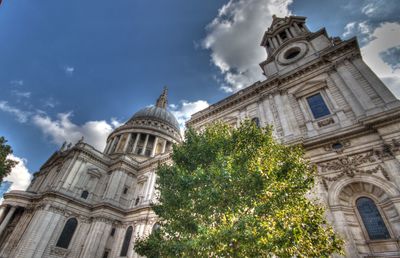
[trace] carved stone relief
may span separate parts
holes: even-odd
[[[351,177],[362,174],[374,174],[380,172],[386,180],[390,180],[387,172],[383,166],[379,156],[375,156],[374,151],[369,151],[364,153],[353,155],[344,155],[337,158],[337,159],[317,164],[320,169],[321,174],[320,178],[326,190],[328,190],[328,182],[332,182],[336,181],[341,178],[346,176]],[[322,175],[328,172],[334,172],[333,175]],[[368,168],[360,168],[364,165],[369,165]]]
[[[67,257],[68,253],[69,255],[70,250],[69,249],[59,248],[61,247],[52,246],[50,252],[51,255],[54,255],[60,257]]]

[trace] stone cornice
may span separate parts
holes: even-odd
[[[65,208],[55,205],[51,198],[59,199],[61,200],[68,201],[69,212],[76,214],[78,213],[72,211],[74,204],[77,208],[86,210],[92,214],[98,211],[103,210],[107,210],[118,214],[121,216],[127,216],[133,213],[137,213],[143,211],[151,211],[151,204],[146,204],[142,205],[131,208],[124,208],[118,207],[110,203],[106,202],[101,202],[94,204],[89,204],[80,200],[55,191],[48,191],[43,193],[37,194],[30,193],[23,191],[12,191],[4,195],[5,199],[3,205],[11,204],[16,205],[26,208],[35,209],[46,209],[46,207],[52,207],[52,211],[57,213],[64,212]]]
[[[354,58],[360,55],[357,42],[355,38],[352,38],[337,45],[333,48],[326,51],[321,52],[319,57],[312,62],[302,66],[295,70],[282,75],[275,75],[262,82],[257,82],[246,88],[212,105],[207,108],[192,115],[192,118],[187,122],[187,126],[190,126],[208,118],[209,117],[221,112],[226,109],[246,100],[251,97],[264,93],[272,88],[284,89],[286,84],[308,75],[314,72],[320,72],[322,67],[326,67],[327,69],[344,60],[344,55],[348,58]],[[341,52],[343,54],[338,57]]]

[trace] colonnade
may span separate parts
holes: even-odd
[[[171,143],[163,138],[151,134],[141,133],[127,133],[119,135],[113,137],[107,144],[105,151],[106,154],[119,153],[130,153],[144,156],[148,156],[153,157],[157,154],[161,154],[165,152]],[[157,151],[157,147],[160,142],[161,144],[161,150]]]

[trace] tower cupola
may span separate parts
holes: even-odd
[[[260,45],[265,48],[267,53],[267,59],[260,64],[261,67],[265,76],[269,77],[274,76],[280,76],[286,73],[291,72],[303,65],[307,64],[318,57],[320,52],[327,50],[334,44],[327,34],[324,28],[312,33],[307,27],[305,21],[307,17],[295,16],[291,16],[282,18],[276,17],[274,14],[271,26],[265,32]]]
[[[273,52],[277,50],[288,41],[294,38],[302,37],[310,32],[306,26],[305,21],[305,17],[296,16],[292,16],[283,18],[279,18],[275,15],[273,15],[273,20],[271,25],[265,33],[261,42],[261,46],[265,47],[268,55],[272,55]]]

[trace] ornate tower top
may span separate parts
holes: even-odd
[[[307,27],[305,23],[306,17],[298,16],[281,17],[273,16],[272,24],[271,25],[264,34],[261,44],[267,51],[267,59],[260,64],[266,77],[279,76],[297,69],[301,66],[309,64],[313,60],[318,59],[321,53],[334,46],[334,43],[324,28],[314,32],[311,32]]]
[[[166,109],[167,102],[168,102],[167,98],[167,94],[168,90],[166,86],[165,85],[162,93],[157,100],[156,104],[156,108],[157,107],[161,108]]]

